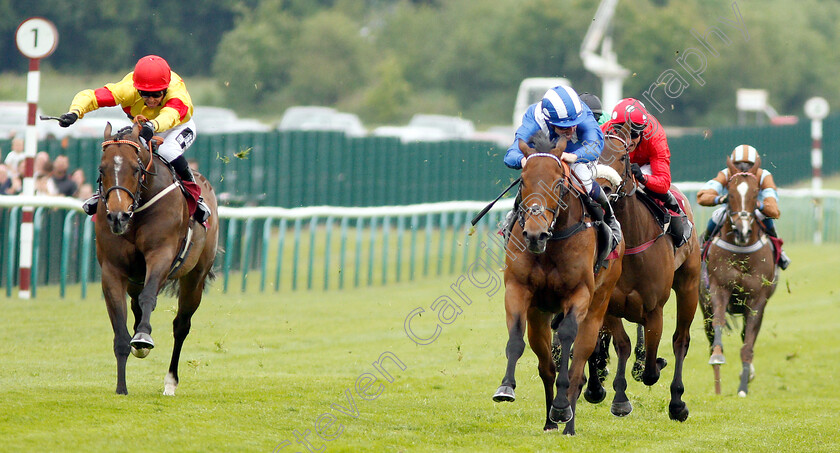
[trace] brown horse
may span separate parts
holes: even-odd
[[[741,335],[743,343],[741,350],[742,367],[738,396],[746,397],[748,390],[748,384],[754,377],[753,350],[761,325],[766,304],[775,290],[778,278],[772,245],[756,220],[754,212],[758,203],[759,184],[754,169],[740,173],[729,158],[727,164],[731,176],[727,183],[727,196],[726,219],[722,224],[720,234],[711,241],[704,268],[708,283],[701,286],[701,306],[706,322],[704,327],[712,349],[709,362],[714,368],[716,393],[720,394],[720,365],[725,363],[722,341],[722,329],[726,324],[725,313],[744,315],[744,323]]]
[[[686,421],[689,411],[681,398],[684,391],[682,376],[684,360],[689,347],[690,337],[689,330],[697,308],[701,255],[698,240],[690,240],[675,250],[673,238],[665,231],[652,212],[657,209],[645,201],[631,173],[627,141],[621,131],[616,134],[606,134],[605,147],[599,160],[598,173],[606,172],[619,177],[616,187],[604,186],[613,202],[615,214],[622,226],[626,247],[623,257],[621,276],[612,293],[603,329],[612,334],[616,351],[619,359],[613,385],[615,394],[610,411],[617,416],[627,416],[633,408],[626,394],[627,382],[625,376],[627,360],[631,350],[631,341],[624,329],[621,317],[644,327],[645,362],[640,378],[648,387],[656,383],[666,362],[657,355],[663,328],[663,311],[672,289],[676,292],[677,313],[676,326],[672,341],[676,362],[670,390],[669,417],[674,420]],[[607,395],[599,380],[590,375],[585,396],[589,402],[600,402]],[[606,351],[603,347],[590,361],[603,365]],[[688,203],[683,203],[684,210],[693,224],[693,215]]]
[[[544,386],[546,409],[545,430],[557,430],[558,423],[566,423],[564,434],[574,434],[574,409],[583,385],[586,360],[594,348],[610,294],[621,271],[620,259],[613,260],[596,275],[594,269],[596,254],[596,232],[585,216],[585,203],[574,187],[569,166],[560,159],[567,142],[562,139],[555,149],[544,134],[532,137],[536,150],[530,148],[521,140],[519,146],[527,160],[522,172],[521,203],[506,249],[506,265],[504,274],[506,319],[509,336],[506,348],[507,368],[501,385],[493,396],[494,401],[515,401],[515,367],[525,348],[523,337],[527,325],[529,344],[539,360],[538,370]],[[552,326],[562,346],[559,370],[551,356]],[[571,368],[569,364],[571,348],[573,341],[575,350]],[[618,245],[619,254],[623,252],[623,242]]]
[[[174,346],[168,373],[164,380],[164,395],[173,395],[178,384],[178,362],[183,343],[190,330],[190,319],[199,306],[207,278],[212,278],[212,268],[217,251],[218,225],[216,197],[208,181],[199,176],[204,198],[213,213],[204,226],[196,224],[189,215],[186,201],[169,166],[138,139],[139,125],[123,129],[112,136],[110,123],[105,128],[100,167],[100,199],[95,224],[97,257],[102,271],[102,288],[114,334],[114,351],[117,362],[117,394],[127,394],[125,371],[129,351],[143,359],[154,346],[151,334],[150,316],[156,305],[159,292],[168,283],[178,295],[178,310],[173,322]],[[127,327],[126,293],[131,297],[131,309],[135,317],[133,339],[129,334]]]

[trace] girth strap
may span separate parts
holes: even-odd
[[[550,239],[551,240],[563,240],[568,238],[592,226],[591,222],[580,221],[575,224],[568,227],[560,231],[555,231]]]

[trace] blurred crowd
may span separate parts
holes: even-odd
[[[46,151],[40,151],[35,155],[33,174],[36,195],[60,196],[73,197],[83,200],[92,196],[93,190],[91,184],[87,182],[84,172],[80,169],[70,170],[70,163],[68,157],[64,155],[59,155],[53,160]],[[25,166],[24,141],[22,137],[14,137],[11,142],[11,148],[6,155],[4,150],[0,149],[0,195],[16,195],[21,193]]]

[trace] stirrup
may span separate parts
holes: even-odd
[[[196,221],[200,223],[204,223],[210,216],[210,212],[209,208],[201,197],[196,201],[196,209],[193,215],[193,217]]]
[[[788,266],[789,266],[791,262],[790,258],[784,253],[783,249],[780,253],[780,255],[778,263],[779,266],[782,270],[786,270]]]
[[[88,199],[83,202],[82,209],[88,216],[92,216],[96,213],[99,199],[99,194],[97,193]]]

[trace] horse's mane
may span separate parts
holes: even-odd
[[[112,139],[117,140],[119,140],[124,139],[126,135],[128,135],[132,132],[133,126],[125,126],[112,135]]]

